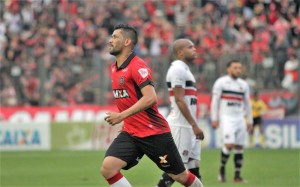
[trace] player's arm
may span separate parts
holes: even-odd
[[[119,123],[130,116],[131,116],[137,113],[145,110],[156,104],[157,100],[156,93],[154,88],[151,84],[147,84],[149,85],[144,86],[141,90],[143,96],[133,105],[120,113],[113,112],[109,113],[107,113],[107,117],[105,119],[110,125],[114,125]]]
[[[247,124],[249,132],[250,131],[252,131],[253,121],[252,115],[252,111],[250,101],[250,90],[247,84],[246,86],[245,96],[244,103],[245,109],[247,120],[248,118],[248,124]]]
[[[173,90],[175,101],[180,111],[188,122],[192,127],[195,135],[196,135],[197,138],[202,140],[204,139],[204,135],[203,132],[198,126],[195,120],[192,116],[188,107],[184,99],[185,91],[185,89],[177,86],[173,88]]]
[[[219,109],[219,105],[222,92],[222,88],[220,83],[221,82],[217,80],[214,85],[213,88],[212,92],[211,107],[211,113],[210,111],[211,119],[212,123],[211,121],[212,128],[217,128],[219,125],[218,113]]]
[[[155,104],[157,103],[157,99],[155,90],[153,86],[149,84],[147,85],[141,89],[142,94],[143,96],[132,106],[126,110],[124,110],[121,114],[123,118],[124,119],[137,113],[145,110],[151,107]]]

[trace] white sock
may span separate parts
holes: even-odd
[[[194,182],[188,187],[204,187],[204,186],[201,181],[197,178],[195,178]]]
[[[107,180],[111,187],[132,187],[131,185],[125,177],[119,172],[120,173],[118,173],[114,176],[112,178],[108,179]]]
[[[125,177],[123,176],[121,179],[113,184],[109,185],[112,187],[133,187],[131,185]]]
[[[189,175],[187,180],[184,185],[186,187],[203,187],[203,185],[201,181],[194,175],[190,172],[189,171]]]

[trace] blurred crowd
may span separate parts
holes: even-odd
[[[244,77],[254,89],[284,89],[295,93],[299,88],[300,28],[299,0],[161,0],[9,0],[0,2],[0,106],[41,105],[48,106],[53,105],[60,106],[80,104],[104,104],[110,96],[108,74],[108,67],[115,61],[107,51],[107,44],[114,25],[118,23],[127,23],[135,27],[139,33],[139,40],[135,50],[136,54],[144,58],[146,62],[153,70],[159,97],[163,97],[165,92],[163,78],[171,59],[170,48],[174,39],[181,37],[188,37],[194,42],[199,55],[194,64],[193,70],[196,76],[198,91],[203,92],[209,92],[213,81],[225,72],[224,65],[229,58],[240,59],[245,66]],[[104,100],[98,99],[104,96]]]

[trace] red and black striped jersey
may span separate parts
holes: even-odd
[[[119,68],[116,63],[112,65],[111,70],[112,88],[116,104],[120,112],[124,111],[134,105],[142,96],[141,89],[149,84],[153,86],[152,75],[150,70],[142,59],[132,53],[124,62]],[[162,134],[170,131],[170,129],[167,122],[164,118],[158,111],[157,105],[153,105],[153,106],[145,110],[135,114],[129,117],[124,120],[124,131],[125,131],[134,136],[141,137],[145,137],[157,134]]]

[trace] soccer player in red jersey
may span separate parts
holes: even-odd
[[[137,33],[135,29],[128,25],[121,24],[115,26],[111,39],[109,41],[109,52],[116,57],[116,63],[112,66],[111,71],[112,87],[116,104],[120,112],[113,112],[107,113],[105,120],[112,126],[124,121],[124,127],[122,131],[114,140],[107,151],[101,167],[101,172],[103,176],[112,187],[131,187],[131,185],[125,177],[120,172],[121,169],[127,170],[136,165],[144,155],[148,156],[160,169],[167,173],[176,181],[185,186],[196,187],[202,187],[200,180],[187,170],[185,168],[173,139],[167,122],[158,111],[156,103],[157,102],[156,93],[153,85],[151,72],[143,60],[134,54],[133,50],[137,42]]]

